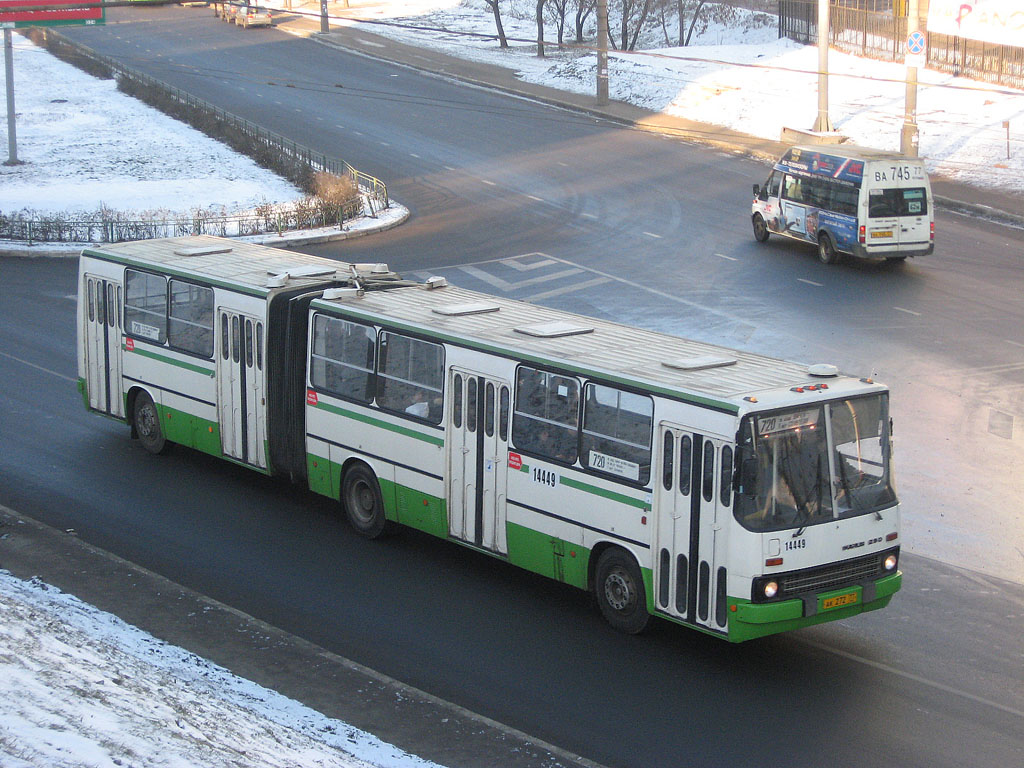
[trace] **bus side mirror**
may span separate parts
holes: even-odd
[[[757,183],[753,184],[753,193],[755,196],[759,195],[760,191],[760,187]]]
[[[757,456],[748,450],[744,450],[740,458],[738,478],[739,482],[737,492],[744,495],[753,496],[755,492],[758,470],[758,461]]]

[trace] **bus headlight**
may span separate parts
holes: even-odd
[[[898,562],[898,558],[896,553],[889,553],[885,558],[883,562],[883,567],[885,571],[893,571],[896,567]]]
[[[766,598],[770,599],[776,596],[778,592],[778,585],[776,581],[768,581],[763,584],[763,593]]]

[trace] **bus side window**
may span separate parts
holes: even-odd
[[[663,485],[666,490],[671,490],[674,472],[673,469],[674,456],[673,458],[674,437],[673,433],[667,431],[664,436],[663,461]]]
[[[778,171],[773,171],[766,182],[767,196],[770,198],[778,198],[780,194],[780,190],[782,173]]]
[[[800,179],[791,175],[787,175],[785,181],[783,198],[802,203],[803,197]]]

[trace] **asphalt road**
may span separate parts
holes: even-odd
[[[185,450],[155,459],[127,439],[127,427],[86,413],[74,389],[74,260],[5,260],[0,267],[0,503],[35,517],[358,662],[609,766],[806,764],[1006,767],[1024,762],[1024,592],[1010,556],[1020,533],[1021,438],[993,433],[993,410],[1020,418],[1021,408],[1021,233],[941,214],[937,257],[893,269],[819,266],[811,252],[780,243],[754,244],[744,210],[750,187],[765,171],[752,162],[388,66],[269,31],[237,31],[202,13],[171,8],[127,15],[112,12],[107,28],[74,30],[73,36],[307,145],[329,151],[388,181],[390,192],[414,213],[408,225],[371,239],[318,250],[349,259],[387,260],[400,272],[447,272],[465,285],[804,360],[826,359],[893,383],[905,528],[916,549],[971,570],[908,554],[904,588],[887,611],[734,648],[664,623],[642,638],[623,637],[606,628],[583,594],[411,531],[380,543],[365,542],[340,525],[332,502]],[[514,266],[539,252],[553,261],[532,284],[513,279]]]

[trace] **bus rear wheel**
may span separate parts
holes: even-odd
[[[759,242],[766,242],[769,238],[770,234],[767,225],[765,221],[760,213],[755,213],[752,219],[752,223],[755,239]]]
[[[133,415],[133,424],[135,435],[146,450],[153,454],[160,454],[166,451],[168,443],[162,431],[158,411],[151,397],[146,392],[140,392],[134,400]]]
[[[364,464],[359,463],[352,466],[345,474],[342,485],[341,499],[348,521],[357,533],[367,538],[376,539],[386,531],[388,522],[386,517],[378,480],[372,470]]]
[[[822,232],[818,238],[818,256],[820,261],[824,264],[829,265],[837,263],[839,259],[839,254],[835,249],[831,238],[826,232]]]
[[[599,558],[595,573],[594,593],[599,607],[603,616],[614,629],[630,634],[639,634],[647,627],[650,617],[648,612],[644,585],[639,567],[631,555],[617,547],[605,551]]]

